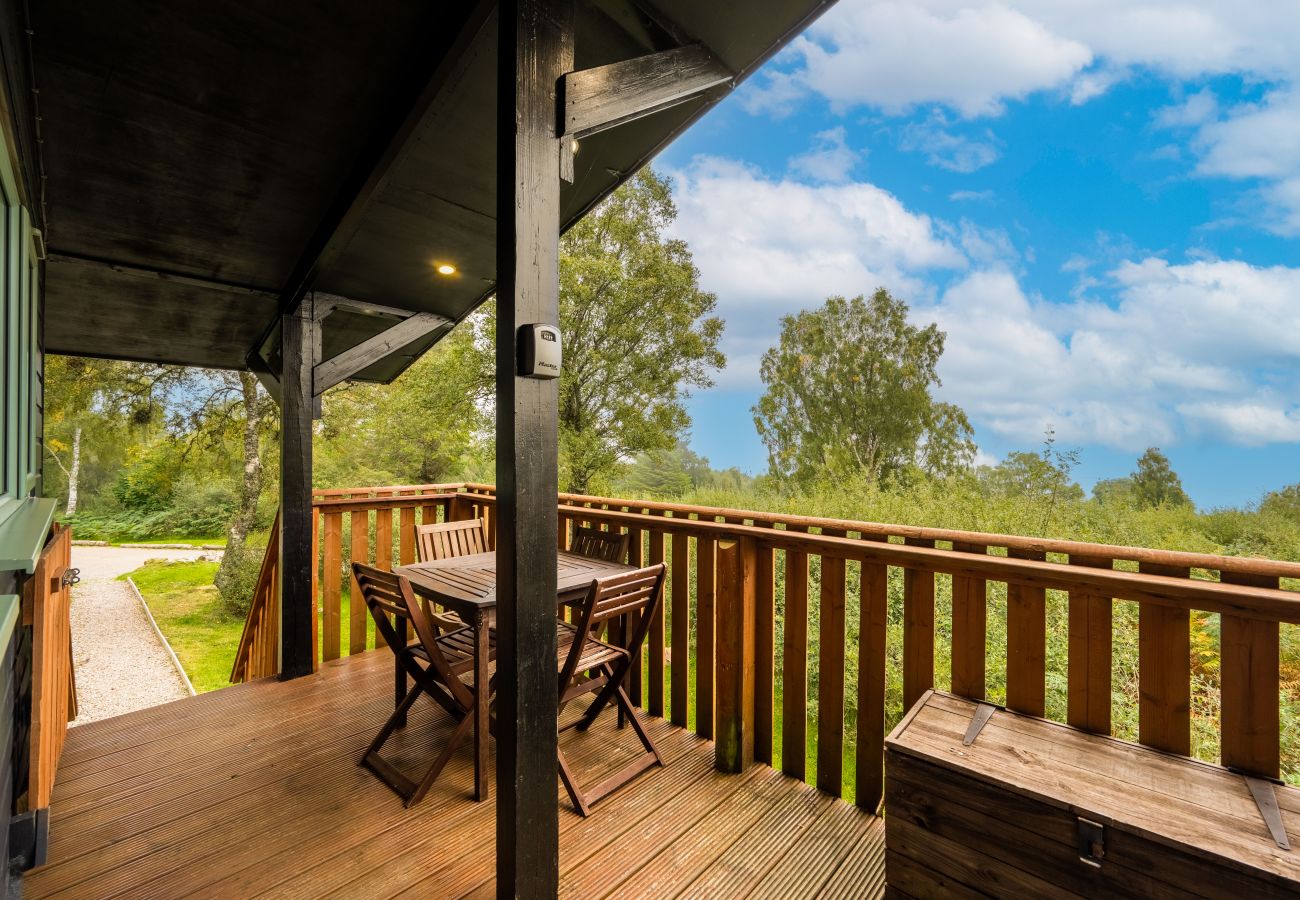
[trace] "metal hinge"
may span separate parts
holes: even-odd
[[[1102,824],[1081,817],[1076,820],[1076,837],[1079,859],[1086,864],[1099,868],[1105,853],[1105,830]]]
[[[70,567],[63,570],[60,581],[62,587],[70,587],[80,582],[80,572],[79,568]]]

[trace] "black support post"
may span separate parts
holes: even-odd
[[[560,184],[558,81],[573,65],[573,0],[503,0],[499,7],[497,309],[497,579],[499,603],[497,625],[497,893],[503,897],[555,897],[558,887],[556,600],[557,492],[557,382],[516,377],[516,333],[521,324],[558,324],[558,256]]]
[[[281,633],[280,676],[286,679],[309,674],[313,671],[312,596],[312,571],[314,564],[312,534],[312,422],[313,400],[312,374],[314,361],[316,327],[307,301],[281,317],[282,368],[281,381],[281,429],[280,496],[281,518],[280,553],[280,611]]]

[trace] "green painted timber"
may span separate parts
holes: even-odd
[[[35,571],[36,563],[45,544],[55,514],[56,500],[40,498],[27,498],[0,526],[0,571],[23,571],[30,574]]]
[[[0,647],[7,647],[19,617],[20,605],[19,595],[9,594],[0,595]]]

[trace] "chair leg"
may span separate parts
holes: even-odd
[[[563,751],[557,749],[558,765],[560,778],[577,812],[584,817],[589,816],[590,808],[572,772],[569,767]]]
[[[363,755],[358,764],[365,765],[367,757],[378,752],[391,736],[395,730],[404,726],[407,712],[422,692],[421,686],[417,683],[414,688],[402,699],[393,713],[386,722]]]
[[[406,808],[410,808],[421,801],[456,750],[466,740],[473,722],[473,708],[462,717],[454,730],[443,750],[421,780],[415,790],[405,801]]]
[[[643,726],[636,714],[625,692],[620,685],[616,692],[616,701],[620,709],[625,712],[634,731],[647,751],[653,754],[659,766],[664,765],[662,756],[657,746]]]
[[[408,678],[400,659],[394,656],[395,667],[395,709],[401,709],[408,690]],[[396,719],[395,728],[402,728],[407,725],[407,715],[403,712]]]
[[[615,690],[621,690],[620,678],[616,677],[616,673],[611,665],[606,664],[599,669],[606,675],[607,681],[575,726],[579,731],[585,731],[592,725],[614,694]],[[622,727],[623,712],[620,706],[619,713],[619,727]]]

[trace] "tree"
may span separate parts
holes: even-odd
[[[1106,506],[1119,506],[1132,505],[1134,501],[1133,495],[1134,485],[1133,480],[1129,475],[1121,478],[1105,479],[1098,481],[1092,489],[1093,498],[1099,503]]]
[[[1183,506],[1190,505],[1191,501],[1183,489],[1179,477],[1172,469],[1168,457],[1155,447],[1147,449],[1137,462],[1137,469],[1130,477],[1133,484],[1133,496],[1136,503],[1141,506],[1151,507],[1164,506]]]
[[[1261,501],[1260,508],[1261,512],[1286,517],[1300,523],[1300,483],[1295,483],[1269,493]]]
[[[487,407],[493,388],[491,341],[482,333],[488,317],[477,315],[459,325],[390,385],[348,383],[326,393],[314,479],[318,488],[390,483],[434,483],[464,477],[465,459],[489,421]]]
[[[564,366],[559,389],[559,414],[562,484],[573,492],[588,492],[594,483],[615,473],[620,463],[638,453],[673,447],[690,422],[683,402],[692,387],[711,387],[710,371],[725,366],[725,358],[717,348],[724,322],[713,315],[717,297],[699,288],[699,275],[685,241],[668,238],[664,232],[677,216],[668,181],[647,167],[565,234],[560,245],[560,322],[563,335]]]
[[[862,472],[876,481],[916,465],[936,475],[968,468],[975,452],[970,423],[962,409],[936,400],[931,391],[941,383],[935,370],[943,351],[945,336],[933,323],[920,328],[907,322],[908,306],[880,288],[870,299],[830,297],[821,308],[783,317],[779,343],[764,354],[760,373],[767,390],[753,410],[756,425],[767,448],[772,475],[785,482],[806,484],[822,473],[835,475]]]

